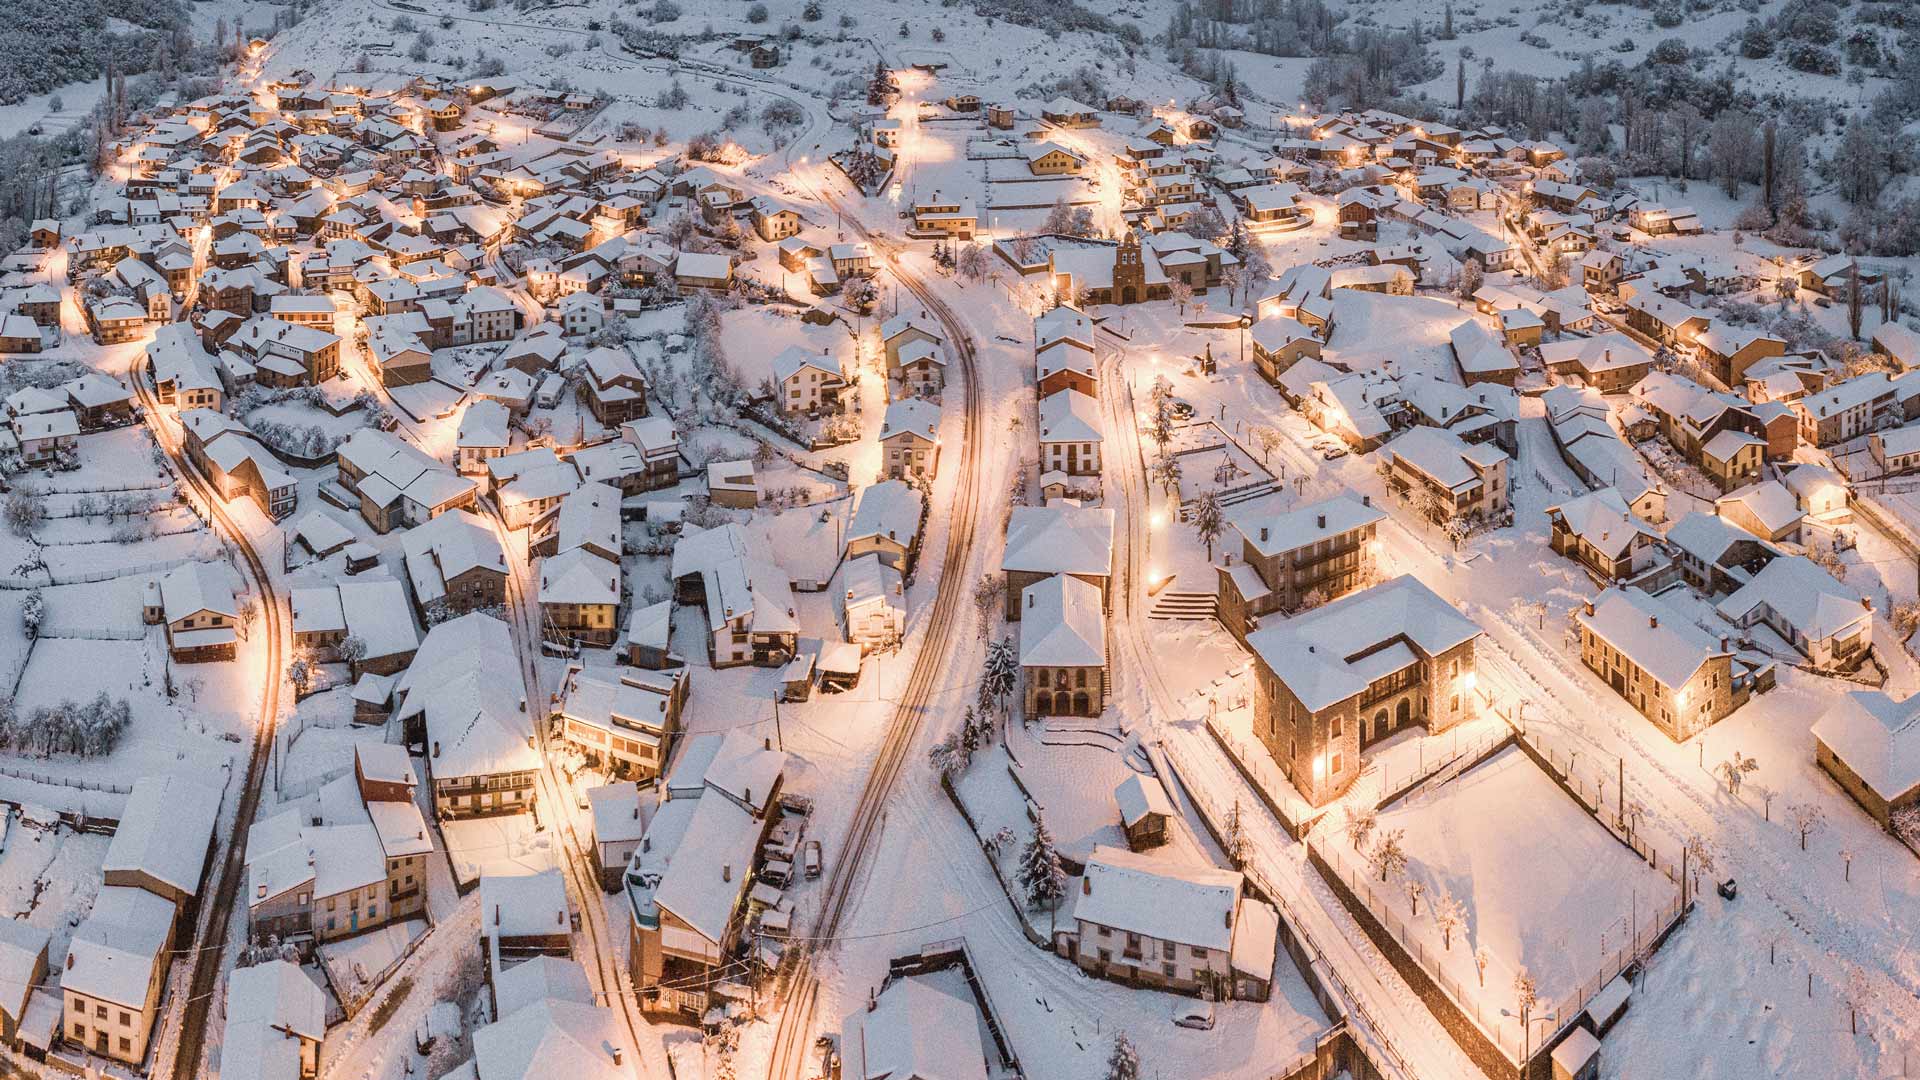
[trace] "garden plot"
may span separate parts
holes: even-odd
[[[132,426],[81,436],[77,442],[78,469],[51,473],[51,479],[41,485],[44,490],[54,492],[108,492],[172,486],[172,481],[161,463],[164,459],[144,427]]]
[[[0,854],[0,917],[15,918],[50,932],[49,958],[57,967],[56,957],[65,958],[67,942],[75,925],[90,912],[102,879],[102,869],[111,835],[75,832],[63,826],[51,829],[25,826],[17,816],[12,820],[4,854]]]
[[[1472,309],[1450,301],[1422,295],[1400,296],[1340,288],[1333,293],[1334,325],[1324,357],[1328,362],[1343,364],[1354,370],[1370,370],[1385,367],[1398,376],[1420,371],[1446,381],[1458,382],[1448,338],[1453,328],[1475,316]]]
[[[94,582],[50,586],[40,590],[46,607],[39,635],[46,638],[74,635],[83,636],[95,632],[144,636],[146,629],[142,613],[145,600],[145,575],[127,575]]]
[[[107,535],[91,542],[50,545],[40,549],[46,568],[56,579],[69,579],[107,574],[141,574],[174,566],[183,561],[219,559],[224,552],[216,535],[202,528],[122,543]]]
[[[1316,832],[1313,844],[1346,885],[1457,1003],[1513,1057],[1522,1047],[1519,1024],[1500,1010],[1519,1011],[1517,981],[1524,971],[1536,987],[1535,1017],[1559,1009],[1568,1018],[1614,973],[1621,948],[1648,943],[1678,908],[1678,886],[1661,871],[1655,870],[1595,821],[1518,747],[1507,747],[1453,780],[1394,804],[1377,814],[1377,824],[1356,854],[1350,830],[1339,825]],[[1376,854],[1386,837],[1397,837],[1406,865],[1382,878]],[[1460,918],[1446,933],[1440,914],[1456,910]]]

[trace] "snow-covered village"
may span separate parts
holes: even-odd
[[[0,738],[0,1076],[50,1080],[1728,1080],[1920,1076],[1920,306],[1920,8],[1911,0],[1286,0],[332,0],[18,0],[0,40]]]

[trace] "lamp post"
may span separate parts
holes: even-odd
[[[1523,1050],[1521,1064],[1523,1071],[1530,1056],[1530,1025],[1532,1021],[1545,1021],[1557,1023],[1558,1017],[1557,1011],[1536,1016],[1531,1016],[1531,1006],[1523,1005],[1518,1015],[1503,1007],[1500,1011],[1502,1016],[1519,1019],[1523,1029]]]

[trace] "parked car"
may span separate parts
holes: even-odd
[[[1332,461],[1343,457],[1347,455],[1348,451],[1342,447],[1336,446],[1324,450],[1322,454],[1323,460]]]
[[[810,839],[804,842],[802,850],[802,861],[805,877],[809,879],[816,879],[820,877],[822,870],[822,847],[818,839]]]
[[[1188,1028],[1203,1030],[1212,1030],[1215,1022],[1213,1006],[1211,1002],[1200,999],[1187,999],[1183,998],[1174,1006],[1172,1018],[1175,1025]]]
[[[1170,401],[1170,411],[1175,418],[1183,420],[1192,418],[1195,413],[1194,405],[1184,400],[1176,398]]]

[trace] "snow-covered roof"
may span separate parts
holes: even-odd
[[[1007,539],[1001,570],[1107,576],[1112,570],[1115,512],[1110,508],[1088,508],[1068,506],[1013,507],[1007,527]]]
[[[1044,398],[1039,402],[1039,430],[1036,438],[1043,444],[1051,442],[1098,442],[1103,440],[1102,424],[1097,404],[1094,399],[1071,388],[1064,388]]]
[[[1157,777],[1139,773],[1131,773],[1115,788],[1114,795],[1123,825],[1131,827],[1150,814],[1156,814],[1170,818],[1177,814],[1163,785]]]
[[[1898,702],[1882,691],[1862,690],[1848,693],[1830,707],[1813,725],[1812,734],[1879,796],[1891,802],[1920,786],[1920,697],[1912,696]]]
[[[1629,549],[1636,536],[1658,541],[1659,533],[1633,513],[1616,488],[1608,487],[1581,495],[1568,502],[1547,508],[1547,513],[1562,518],[1569,533],[1591,545],[1607,558],[1615,558]]]
[[[1491,444],[1469,444],[1452,432],[1428,426],[1414,426],[1389,443],[1388,450],[1396,460],[1403,461],[1450,490],[1458,490],[1479,481],[1481,472],[1507,460],[1507,454]]]
[[[987,1080],[986,1052],[975,1002],[950,982],[921,974],[895,979],[880,992],[871,1010],[863,1006],[848,1014],[842,1026],[842,1059],[847,1080]]]
[[[557,868],[527,874],[482,874],[479,887],[482,923],[481,932],[483,938],[534,937],[568,933],[569,907],[564,880]]]
[[[1058,573],[1026,587],[1021,601],[1020,640],[1020,663],[1026,667],[1098,667],[1106,662],[1105,620],[1100,588],[1070,574]]]
[[[1762,527],[1776,533],[1791,526],[1804,516],[1793,493],[1778,481],[1762,480],[1732,491],[1716,500],[1716,509],[1724,516],[1728,505],[1739,505],[1752,514]],[[1760,539],[1772,539],[1770,535]]]
[[[1363,692],[1370,683],[1420,659],[1413,649],[1434,657],[1481,635],[1482,629],[1409,573],[1287,619],[1267,622],[1248,636],[1248,645],[1308,710],[1318,711]]]
[[[1639,344],[1620,332],[1611,331],[1590,337],[1565,339],[1541,344],[1539,348],[1543,362],[1550,368],[1563,364],[1571,364],[1588,374],[1621,369],[1639,365],[1650,365],[1654,358]]]
[[[477,1080],[547,1080],[556,1076],[570,1080],[625,1080],[633,1074],[636,1055],[628,1037],[621,1033],[612,1009],[547,996],[534,1001],[473,1032],[473,1064]]]
[[[23,1016],[30,994],[35,988],[36,967],[45,959],[51,937],[48,930],[17,919],[0,920],[0,1011],[17,1025]]]
[[[1682,613],[1638,588],[1610,588],[1594,599],[1592,613],[1579,612],[1578,621],[1669,690],[1684,687],[1702,665],[1715,656],[1727,655],[1719,640],[1698,627]]]
[[[870,486],[863,491],[859,505],[847,529],[845,540],[848,545],[870,537],[883,537],[910,548],[916,540],[923,500],[920,493],[903,481],[887,480]]]
[[[883,442],[907,433],[920,438],[937,442],[941,415],[940,405],[918,398],[903,398],[889,404],[885,412],[879,439]]]
[[[224,615],[231,619],[238,615],[232,585],[233,576],[231,570],[222,564],[195,561],[181,564],[159,578],[163,610],[167,622],[172,623],[203,611]]]
[[[531,746],[533,732],[525,708],[525,690],[507,624],[489,614],[473,612],[431,627],[396,688],[403,701],[395,718],[403,721],[424,713],[427,721],[429,773],[436,779],[530,771],[539,767],[538,755]]]
[[[197,894],[217,820],[222,796],[221,790],[177,776],[145,776],[135,781],[102,868],[104,874],[129,873],[140,874],[189,896]]]
[[[73,932],[60,984],[66,992],[125,1006],[134,1012],[144,1009],[147,990],[177,915],[173,903],[143,889],[110,885],[99,888],[91,912]]]
[[[1716,608],[1722,616],[1738,624],[1748,625],[1755,608],[1764,605],[1810,641],[1824,641],[1871,622],[1872,610],[1863,603],[1861,595],[1804,556],[1788,555],[1769,561],[1751,581],[1721,601]]]
[[[1179,944],[1214,949],[1230,949],[1233,939],[1233,923],[1242,881],[1241,873],[1198,863],[1182,863],[1169,859],[1142,855],[1107,845],[1096,845],[1087,861],[1080,891],[1073,896],[1071,919]]]
[[[1285,510],[1272,508],[1275,500],[1265,498],[1237,507],[1229,515],[1229,522],[1262,557],[1270,557],[1359,529],[1384,519],[1385,512],[1345,493]]]

